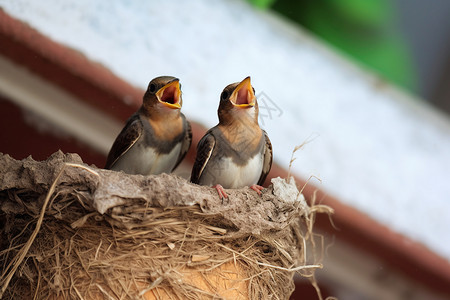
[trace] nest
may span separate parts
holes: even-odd
[[[312,253],[312,225],[316,211],[329,211],[323,206],[308,206],[292,180],[274,179],[271,186],[263,191],[262,198],[250,189],[228,190],[229,200],[222,203],[214,189],[196,185],[174,175],[143,176],[105,170],[84,164],[78,155],[56,152],[47,161],[37,162],[30,157],[20,162],[0,153],[0,262],[1,266],[0,297],[16,299],[237,299],[288,299],[294,288],[293,277],[296,272],[304,277],[312,278],[315,269],[322,267],[319,263],[307,261],[307,253]]]

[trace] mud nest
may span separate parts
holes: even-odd
[[[230,199],[222,203],[214,189],[198,186],[174,175],[143,176],[105,170],[84,164],[78,155],[56,152],[47,161],[37,162],[30,158],[18,161],[0,153],[0,262],[1,266],[0,297],[7,299],[221,299],[288,299],[294,288],[293,277],[296,272],[304,277],[313,277],[314,270],[322,266],[309,258],[313,245],[312,225],[316,211],[330,211],[322,206],[308,206],[292,180],[272,179],[272,185],[259,196],[251,189],[227,190]]]

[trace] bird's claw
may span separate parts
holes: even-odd
[[[221,200],[222,200],[222,205],[225,198],[226,199],[228,200],[228,196],[223,187],[219,184],[216,185],[212,187],[217,190],[217,191]]]
[[[258,195],[262,195],[261,190],[262,190],[265,188],[259,185],[255,184],[251,186],[250,187],[250,188],[258,193]]]

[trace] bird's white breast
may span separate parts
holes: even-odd
[[[181,148],[181,144],[177,144],[169,153],[163,154],[157,153],[152,147],[148,147],[138,141],[135,145],[119,158],[119,160],[113,165],[112,170],[121,170],[126,173],[135,174],[141,174],[145,175],[167,173],[171,172],[177,161]]]
[[[208,165],[203,172],[199,184],[213,186],[212,185],[220,184],[225,188],[239,188],[252,185],[257,183],[261,175],[263,166],[263,154],[258,154],[249,159],[245,165],[236,165],[231,158],[224,157],[219,159],[215,162]]]

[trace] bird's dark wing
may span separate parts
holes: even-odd
[[[173,169],[173,170],[177,168],[177,167],[181,162],[187,153],[191,145],[192,141],[192,131],[190,123],[188,122],[183,114],[181,114],[182,119],[183,117],[183,121],[185,124],[186,129],[185,131],[185,135],[182,141],[181,149],[176,164]]]
[[[191,177],[191,182],[198,184],[201,176],[208,162],[211,157],[216,143],[215,138],[211,132],[212,131],[208,131],[205,135],[199,142],[197,146],[197,153],[195,162],[192,170]]]
[[[143,130],[143,126],[138,114],[135,114],[129,118],[125,126],[119,134],[114,142],[108,155],[106,164],[104,169],[110,169],[120,157],[126,153],[136,142],[142,134]]]
[[[272,150],[272,146],[269,138],[266,132],[263,130],[264,137],[265,139],[264,152],[264,156],[263,167],[262,172],[257,184],[261,186],[264,182],[271,168],[272,164],[273,155]]]

